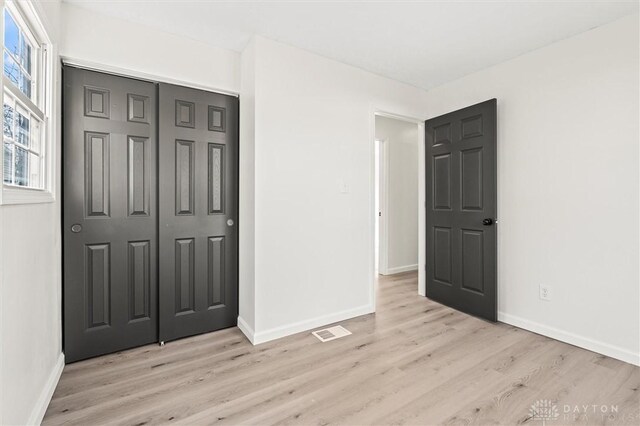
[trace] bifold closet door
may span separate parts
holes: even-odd
[[[238,199],[238,100],[233,97],[165,84],[159,84],[159,130],[160,134],[159,157],[159,211],[160,271],[159,340],[165,341],[237,325],[238,305],[238,229],[237,225]]]
[[[64,66],[63,166],[64,308],[64,349],[67,363],[157,341],[157,168],[157,137],[156,84],[74,68]]]

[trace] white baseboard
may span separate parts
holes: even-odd
[[[254,337],[255,333],[253,329],[251,328],[243,318],[239,316],[237,320],[237,326],[252,344],[256,344],[254,342]]]
[[[411,265],[406,265],[397,267],[389,268],[384,272],[386,273],[380,273],[383,275],[391,275],[400,273],[405,272],[418,270],[418,264],[413,264]]]
[[[27,424],[30,425],[40,425],[43,419],[54,392],[57,386],[65,364],[64,359],[64,354],[61,352],[39,397],[29,417]]]
[[[498,312],[498,321],[508,324],[567,343],[629,363],[640,366],[640,354],[633,352],[621,347],[615,346],[562,330],[502,312]]]
[[[330,324],[363,315],[369,314],[376,311],[373,305],[366,305],[360,307],[310,319],[255,333],[250,328],[246,327],[246,323],[242,321],[243,325],[241,326],[241,319],[238,320],[238,326],[254,345],[259,344],[301,332],[324,326]],[[248,330],[243,330],[244,326]]]

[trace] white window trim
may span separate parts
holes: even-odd
[[[56,175],[55,168],[57,155],[55,142],[57,133],[55,94],[57,77],[56,50],[34,4],[31,0],[25,1],[0,1],[2,9],[7,8],[15,15],[21,16],[46,53],[41,72],[45,74],[44,83],[44,90],[39,93],[43,97],[42,108],[46,116],[43,121],[44,133],[42,149],[44,157],[43,166],[43,189],[26,188],[3,184],[4,180],[0,178],[0,204],[2,205],[44,203],[54,202],[56,198]],[[0,177],[2,177],[4,164],[3,159],[3,150],[0,148]],[[0,99],[4,99],[4,74],[3,72],[0,87]],[[0,19],[0,38],[4,33],[4,19]],[[0,54],[0,66],[4,70],[3,57]]]

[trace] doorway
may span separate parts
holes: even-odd
[[[375,276],[391,276],[402,273],[417,274],[419,261],[419,234],[420,166],[421,136],[420,125],[414,121],[385,115],[375,115],[374,165],[374,254]]]
[[[63,70],[64,87],[63,110],[63,190],[64,348],[66,361],[71,362],[158,341],[171,340],[236,325],[238,306],[237,264],[238,160],[238,100],[234,97],[199,90],[135,79],[65,66]]]
[[[375,271],[376,275],[381,274],[380,265],[386,265],[386,249],[387,245],[386,240],[385,224],[383,218],[383,210],[387,210],[385,203],[387,198],[383,199],[385,191],[385,177],[384,173],[386,168],[383,163],[386,159],[385,150],[387,146],[387,141],[383,139],[375,139],[375,167],[375,196],[375,238]],[[386,269],[383,269],[382,274],[386,274]],[[385,259],[381,260],[384,255]],[[384,216],[386,218],[386,213]]]

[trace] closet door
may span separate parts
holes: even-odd
[[[160,125],[159,172],[160,306],[160,340],[165,341],[237,325],[238,288],[237,284],[238,256],[237,196],[238,192],[238,100],[233,97],[160,83],[159,96],[159,119]]]
[[[157,184],[156,153],[157,137],[156,84],[68,67],[64,67],[63,172],[64,302],[64,349],[67,363],[157,341]]]

